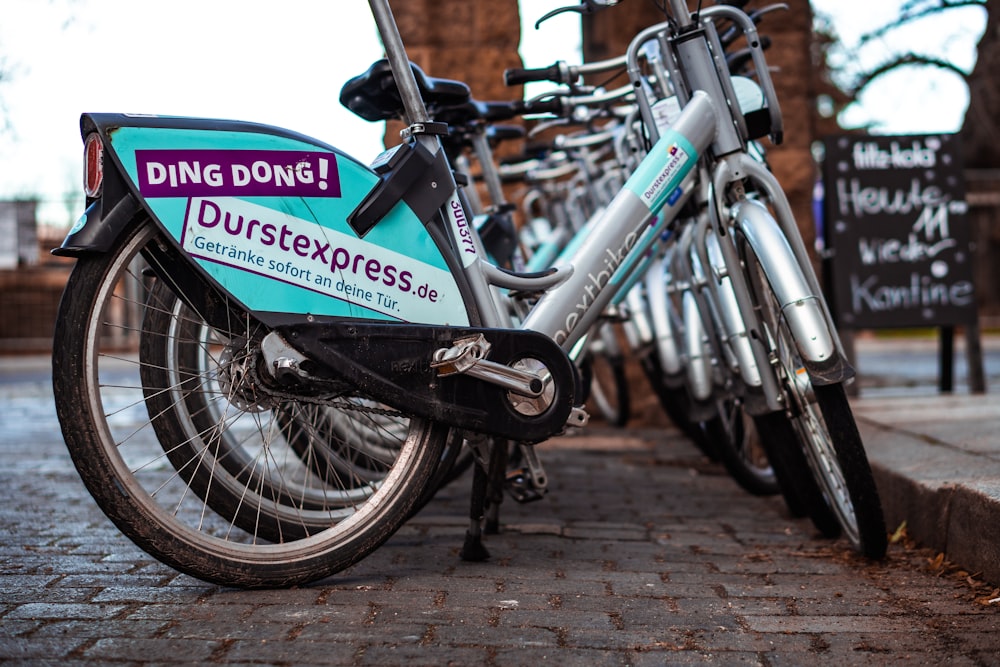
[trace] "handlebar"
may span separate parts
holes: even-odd
[[[541,23],[552,17],[565,12],[577,12],[581,14],[589,14],[604,8],[617,4],[620,0],[584,0],[581,4],[573,6],[568,6],[555,9],[549,12],[536,21],[535,28],[538,29]]]
[[[760,23],[764,15],[777,10],[788,9],[788,5],[783,3],[775,3],[752,11],[747,14],[751,21],[756,25]],[[735,25],[732,25],[719,35],[720,41],[724,48],[728,48],[743,32]],[[730,6],[734,6],[734,2],[724,3]]]
[[[517,115],[522,115],[543,114],[550,113],[556,115],[561,115],[565,112],[566,106],[562,98],[556,97],[551,99],[529,100],[521,102],[515,102],[514,106],[517,110]]]
[[[625,67],[626,62],[625,55],[610,59],[577,65],[570,65],[560,60],[547,67],[531,69],[511,68],[504,71],[504,80],[506,85],[511,86],[530,82],[547,81],[559,84],[573,85],[580,77],[590,74],[600,73]]]
[[[748,47],[726,54],[726,61],[729,72],[735,75],[743,73],[747,65],[752,61],[753,55],[753,50]],[[771,47],[772,40],[766,35],[760,37],[760,48],[765,50]]]
[[[630,96],[634,93],[634,88],[630,83],[611,90],[602,90],[586,95],[565,95],[561,96],[563,104],[567,107],[601,107],[612,103],[627,101]]]
[[[545,81],[549,81],[557,83],[569,83],[568,66],[564,61],[559,61],[547,67],[541,68],[514,68],[506,69],[503,74],[505,85],[510,86],[518,85],[530,82]]]

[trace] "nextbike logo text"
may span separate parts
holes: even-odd
[[[603,291],[638,240],[640,234],[633,232],[626,237],[625,242],[617,251],[607,249],[603,260],[604,268],[597,273],[591,272],[587,275],[580,301],[574,307],[573,311],[568,314],[565,320],[563,328],[555,333],[554,339],[556,343],[562,344],[579,323],[581,318],[595,302],[598,295]]]

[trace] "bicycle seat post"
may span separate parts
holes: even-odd
[[[412,131],[415,126],[426,124],[431,120],[421,95],[394,18],[388,0],[369,0],[369,4],[378,28],[394,78],[403,103],[407,121]],[[436,153],[439,147],[438,137],[411,131],[411,136],[422,142],[431,152]]]
[[[692,17],[687,5],[686,0],[668,0],[669,9],[671,14],[675,19],[681,29],[688,27],[692,22]]]

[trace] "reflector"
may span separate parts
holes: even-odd
[[[94,198],[100,196],[103,179],[103,146],[97,133],[89,134],[85,141],[84,170],[84,188],[87,198]]]

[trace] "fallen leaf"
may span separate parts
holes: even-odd
[[[889,540],[890,544],[896,544],[904,540],[907,536],[907,523],[905,519],[904,519],[897,528],[892,535]]]

